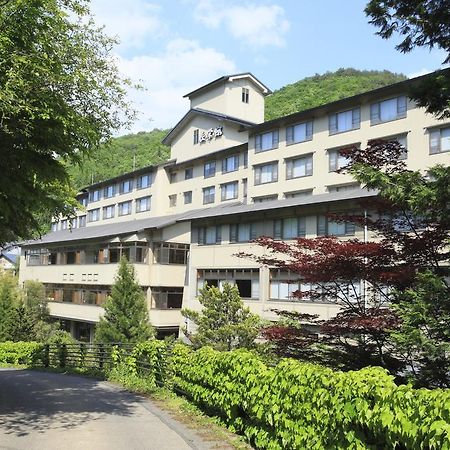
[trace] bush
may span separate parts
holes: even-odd
[[[43,344],[35,342],[13,342],[10,341],[6,342],[0,343],[0,363],[17,365],[18,364],[31,365],[37,362],[37,360],[43,347]]]

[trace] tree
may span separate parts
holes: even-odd
[[[0,243],[31,237],[34,231],[43,231],[40,224],[59,214],[70,214],[76,205],[63,160],[80,163],[116,130],[129,123],[134,113],[125,100],[127,81],[122,78],[110,53],[115,41],[105,36],[101,29],[96,28],[88,10],[86,0],[2,0],[0,10],[0,150],[3,174],[0,180]]]
[[[307,296],[312,300],[324,297],[340,304],[343,308],[334,319],[316,324],[327,338],[323,343],[328,346],[327,363],[349,369],[368,364],[381,364],[396,373],[401,366],[408,368],[418,384],[450,386],[450,363],[448,337],[448,313],[450,306],[450,289],[447,283],[450,234],[450,167],[438,166],[430,168],[426,174],[409,170],[399,157],[404,149],[397,141],[374,140],[362,149],[351,147],[340,152],[350,160],[347,167],[340,170],[350,172],[356,180],[369,189],[378,190],[379,194],[372,202],[365,201],[359,208],[367,210],[367,214],[329,215],[334,221],[346,221],[369,228],[374,240],[362,241],[357,239],[339,240],[333,237],[320,237],[313,239],[298,239],[294,242],[282,242],[264,237],[256,240],[271,252],[267,255],[252,258],[261,263],[287,270],[300,276],[303,281],[312,285],[310,290],[295,293],[299,297]],[[285,327],[286,335],[292,334],[292,327]],[[280,343],[280,329],[275,344]],[[426,377],[430,372],[435,374],[434,378]],[[299,343],[305,346],[305,338]]]
[[[20,293],[17,284],[17,279],[11,274],[6,271],[0,274],[0,342],[4,341],[11,340],[16,324],[16,309],[20,304]]]
[[[196,348],[207,345],[220,350],[228,351],[237,348],[250,348],[255,346],[255,340],[259,333],[260,321],[257,315],[251,313],[249,309],[244,306],[237,287],[225,282],[222,292],[218,287],[205,285],[200,291],[198,299],[203,308],[200,312],[187,309],[182,309],[182,315],[191,320],[197,327],[196,333],[187,335]]]
[[[148,312],[144,294],[141,288],[135,279],[134,267],[128,263],[125,257],[122,257],[119,267],[115,282],[112,287],[111,295],[107,300],[104,307],[105,313],[96,327],[95,334],[95,341],[99,343],[134,343],[146,341],[154,336],[154,331],[149,322]]]
[[[440,48],[447,54],[442,64],[450,63],[450,6],[448,0],[370,0],[365,9],[365,14],[371,18],[369,22],[379,28],[378,35],[385,39],[391,38],[393,34],[398,33],[403,39],[395,48],[404,53],[410,52],[414,47]],[[450,72],[448,71],[437,72],[412,90],[411,97],[415,99],[419,106],[425,107],[427,111],[442,118],[450,116]]]

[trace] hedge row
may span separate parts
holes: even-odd
[[[18,364],[29,365],[33,365],[36,361],[39,356],[43,346],[42,344],[35,342],[8,342],[10,341],[0,343],[0,363],[17,365]]]
[[[438,390],[414,389],[410,386],[397,386],[385,369],[370,367],[359,371],[339,372],[320,366],[286,359],[271,368],[249,351],[219,352],[207,347],[196,351],[179,344],[172,348],[160,341],[151,341],[136,346],[132,352],[115,349],[108,366],[114,370],[120,369],[124,373],[147,380],[146,386],[164,385],[187,396],[207,411],[221,417],[230,427],[243,434],[259,449],[435,449],[450,450],[450,390]],[[0,344],[0,362],[31,362],[38,353],[39,343]]]

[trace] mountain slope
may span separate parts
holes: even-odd
[[[317,74],[281,88],[266,98],[265,119],[270,120],[286,115],[321,105],[357,94],[401,81],[406,79],[407,77],[401,74],[397,74],[387,71],[361,71],[349,68],[350,69],[340,69],[335,72],[328,72],[322,75]]]

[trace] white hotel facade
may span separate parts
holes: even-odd
[[[337,150],[352,144],[365,146],[368,140],[379,138],[395,138],[407,147],[406,161],[409,169],[426,171],[432,164],[450,164],[450,120],[439,121],[407,98],[408,88],[420,79],[408,80],[264,123],[264,99],[271,91],[249,72],[220,78],[188,94],[191,108],[163,141],[171,147],[171,159],[165,163],[140,169],[87,187],[79,193],[80,209],[75,220],[62,219],[52,225],[52,232],[23,246],[20,267],[20,281],[39,280],[46,285],[51,315],[61,320],[77,339],[92,339],[94,327],[103,313],[102,305],[110,291],[122,254],[135,266],[137,278],[147,295],[150,320],[160,334],[175,333],[184,322],[180,312],[181,307],[198,309],[197,292],[204,283],[219,285],[226,281],[236,283],[247,306],[264,318],[274,319],[273,309],[289,309],[318,315],[324,319],[332,317],[341,308],[334,298],[326,302],[292,299],[292,291],[309,288],[287,274],[236,256],[238,252],[261,253],[262,249],[249,241],[263,235],[287,240],[302,236],[332,235],[364,237],[364,231],[349,224],[335,223],[326,218],[326,213],[361,210],[361,201],[376,194],[362,189],[350,176],[336,173],[336,169],[344,162]]]

